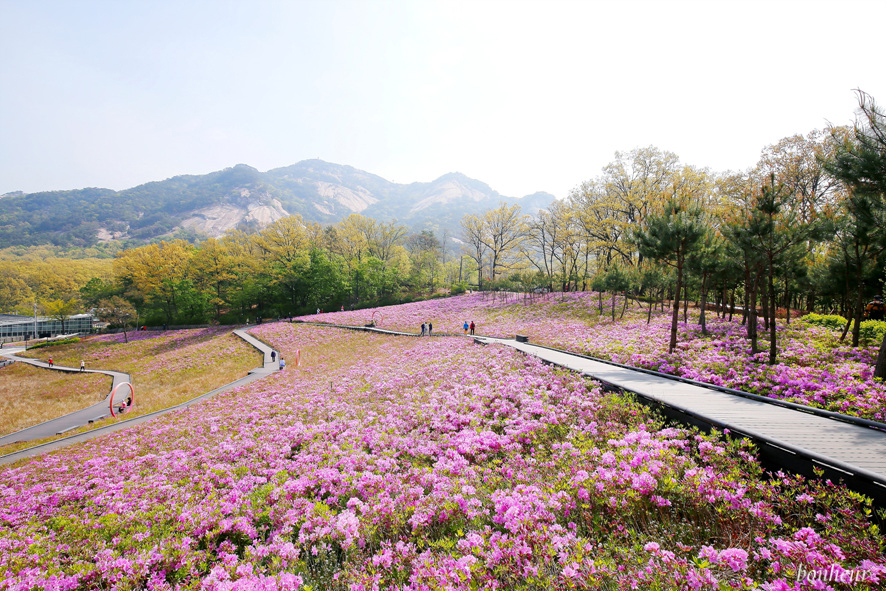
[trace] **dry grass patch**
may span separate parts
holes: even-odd
[[[110,376],[95,374],[67,373],[38,368],[22,363],[16,363],[0,369],[0,435],[5,435],[81,409],[101,401],[110,393],[112,381]]]
[[[136,406],[122,418],[132,418],[174,406],[243,377],[252,369],[263,364],[263,355],[250,345],[235,335],[230,327],[211,328],[157,333],[145,338],[124,343],[105,337],[86,338],[77,343],[43,348],[29,353],[28,356],[45,360],[51,357],[57,365],[77,367],[81,359],[85,360],[87,368],[116,370],[130,374],[135,390]],[[4,447],[0,453],[7,453],[60,438],[53,437]],[[103,426],[120,420],[109,418],[70,432],[66,436]],[[103,396],[111,389],[109,385],[104,391]]]

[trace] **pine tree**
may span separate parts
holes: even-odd
[[[858,117],[850,140],[843,143],[827,166],[829,172],[848,186],[852,193],[849,205],[850,223],[855,226],[853,243],[861,248],[876,242],[883,241],[886,228],[886,162],[886,116],[869,95],[859,90],[858,95],[859,106]],[[873,377],[886,378],[886,336],[883,337]],[[857,274],[861,275],[861,266],[858,264]],[[859,297],[863,286],[858,285]]]
[[[665,205],[662,214],[647,217],[646,230],[638,230],[633,233],[633,241],[637,246],[641,257],[658,261],[674,268],[676,272],[676,284],[670,334],[669,353],[675,349],[677,340],[677,327],[680,303],[679,295],[682,291],[684,276],[684,269],[688,255],[697,245],[705,233],[704,214],[700,208],[693,206],[684,206],[671,198]]]

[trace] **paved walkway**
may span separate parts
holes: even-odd
[[[0,437],[0,445],[4,445],[17,442],[35,440],[65,433],[83,425],[103,419],[110,415],[109,408],[109,398],[114,389],[120,384],[131,380],[129,374],[108,370],[86,369],[83,373],[98,373],[111,376],[113,380],[111,389],[102,401],[77,411],[44,422],[22,430]],[[51,367],[45,362],[16,355],[24,351],[23,347],[4,347],[0,352],[3,357],[34,366],[64,373],[81,373],[78,368],[55,365]]]
[[[844,480],[851,487],[875,498],[881,506],[886,506],[886,432],[860,424],[854,424],[770,403],[646,373],[568,353],[513,340],[487,337],[474,337],[477,342],[503,344],[562,367],[574,370],[642,397],[696,424],[726,429],[756,441],[763,455],[768,454],[775,461],[793,470],[805,464],[810,475],[813,467],[826,470],[826,477]]]
[[[272,348],[246,333],[251,327],[246,327],[233,332],[264,354],[262,365],[248,372],[247,376],[198,396],[178,405],[136,417],[93,429],[89,431],[31,447],[20,451],[0,456],[0,465],[5,464],[92,439],[101,435],[133,426],[175,410],[182,409],[220,393],[262,378],[278,370],[278,364],[271,361]],[[82,413],[93,408],[93,407],[49,421],[43,425],[64,419],[67,432],[88,423],[79,419]],[[18,437],[24,430],[5,436],[12,439],[4,443],[26,440]],[[99,405],[107,412],[108,404],[107,399]],[[4,348],[3,353],[14,353],[13,349]],[[56,435],[57,431],[43,436],[45,437]],[[67,368],[68,370],[79,371],[79,369]],[[44,362],[41,367],[48,367]],[[60,369],[57,365],[52,369]],[[4,438],[0,438],[2,443]]]

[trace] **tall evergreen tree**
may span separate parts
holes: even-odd
[[[876,239],[882,240],[882,233],[886,228],[884,210],[886,206],[886,116],[870,95],[858,90],[859,107],[858,116],[850,139],[839,146],[834,157],[828,164],[828,171],[848,186],[853,195],[849,203],[850,215],[857,226],[855,234],[863,245]],[[876,365],[874,377],[886,378],[886,336],[883,337]],[[857,272],[863,271],[859,265]]]
[[[665,205],[662,213],[648,217],[646,221],[646,228],[634,232],[632,238],[638,249],[641,257],[658,261],[674,268],[676,272],[676,285],[672,316],[669,349],[672,353],[677,343],[677,327],[680,303],[679,295],[682,291],[684,276],[684,269],[688,255],[694,249],[705,233],[704,214],[700,207],[686,206],[671,198]]]

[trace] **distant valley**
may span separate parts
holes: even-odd
[[[356,212],[381,221],[395,220],[415,231],[425,230],[456,235],[463,215],[489,210],[502,202],[519,204],[525,213],[534,214],[550,205],[555,196],[542,192],[520,198],[502,196],[482,182],[458,173],[450,173],[428,183],[396,184],[376,175],[348,166],[307,159],[291,166],[261,172],[244,164],[204,175],[184,175],[119,191],[95,188],[27,194],[13,193],[0,196],[0,248],[49,244],[65,247],[86,247],[116,241],[131,246],[166,237],[198,238],[202,236],[219,237],[234,229],[259,230],[287,215],[299,214],[307,221],[331,225]]]

